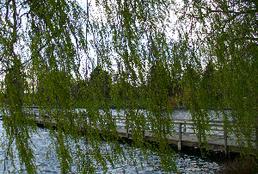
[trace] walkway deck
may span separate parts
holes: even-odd
[[[226,155],[230,152],[240,152],[241,148],[237,142],[237,140],[234,135],[228,135],[226,130],[224,132],[223,123],[216,120],[216,122],[210,122],[211,130],[207,138],[208,150],[225,153]],[[178,151],[185,147],[200,148],[199,142],[194,130],[194,123],[190,120],[174,120],[174,129],[172,135],[168,135],[167,138],[168,143],[178,146]],[[116,129],[119,137],[124,138],[129,140],[132,139],[132,133],[130,129],[126,129],[125,123],[125,119],[120,117],[115,119],[117,127]],[[144,130],[144,137],[146,141],[156,141],[153,134],[150,130]],[[41,119],[37,118],[36,120],[37,124],[41,124],[42,125],[46,124],[50,124],[54,125],[54,123],[46,122]],[[254,150],[255,148],[255,136],[252,143]],[[255,153],[255,149],[253,152]]]

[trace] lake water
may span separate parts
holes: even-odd
[[[139,149],[131,147],[125,144],[120,144],[123,148],[126,155],[128,155],[127,150],[129,149],[133,151],[134,157],[132,158],[126,158],[115,164],[114,166],[108,165],[108,169],[107,173],[144,173],[148,174],[153,173],[164,173],[161,168],[160,161],[159,157],[153,153],[148,159],[144,159]],[[47,129],[38,128],[38,133],[32,134],[32,141],[34,148],[35,159],[37,167],[38,173],[55,174],[60,173],[60,169],[58,160],[55,152],[53,146],[52,148],[51,143],[49,132]],[[180,173],[192,174],[207,173],[216,173],[221,167],[218,163],[205,159],[195,156],[184,154],[176,154],[176,164],[178,169]],[[5,158],[5,148],[1,145],[0,148],[0,173],[18,173],[11,165],[11,161]],[[0,130],[1,144],[5,144],[6,140],[3,134],[2,121],[0,121]],[[17,152],[14,152],[14,156],[16,157],[14,161],[16,168],[20,168],[17,155]],[[103,173],[102,168],[96,164],[97,168],[96,173]],[[27,173],[21,169],[21,173]],[[104,146],[108,146],[106,143]]]

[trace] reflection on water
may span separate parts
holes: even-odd
[[[50,135],[48,130],[39,128],[37,135],[35,132],[32,136],[32,142],[34,146],[35,157],[35,161],[37,166],[38,173],[60,173],[60,169],[54,146],[51,143]],[[109,164],[108,167],[108,173],[163,173],[163,172],[160,166],[160,162],[159,157],[154,154],[147,159],[144,158],[139,149],[135,148],[133,150],[134,154],[134,158],[126,158],[129,154],[129,150],[126,149],[133,149],[128,145],[121,145],[125,152],[125,159],[118,162],[113,166]],[[220,167],[217,163],[208,161],[195,156],[191,156],[183,154],[179,155],[179,153],[176,158],[176,162],[178,170],[182,173],[214,173],[220,169]],[[3,133],[2,123],[0,120],[0,135],[1,139],[0,154],[0,173],[8,173],[8,171],[11,173],[18,173],[18,168],[21,173],[25,173],[24,168],[20,166],[18,161],[17,152],[14,152],[15,157],[14,160],[14,165],[16,169],[12,167],[11,161],[5,158],[6,151],[4,146],[2,145],[6,142]],[[102,167],[96,164],[97,168],[97,173],[103,173]],[[73,165],[72,169],[75,174],[76,167]],[[108,149],[108,144],[103,145],[106,150]]]

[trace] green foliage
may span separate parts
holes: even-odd
[[[144,140],[144,130],[150,128],[157,143],[154,149],[161,157],[162,166],[168,171],[175,170],[174,156],[168,144],[166,137],[172,133],[173,123],[171,112],[174,106],[186,107],[191,113],[201,147],[207,147],[207,136],[209,132],[210,110],[214,110],[218,114],[223,113],[224,127],[238,138],[239,144],[243,146],[242,154],[253,153],[252,141],[255,128],[258,133],[257,100],[257,57],[256,18],[257,4],[253,1],[232,0],[228,1],[185,1],[180,5],[168,0],[147,1],[133,0],[99,0],[93,5],[91,1],[87,1],[86,11],[75,1],[62,0],[58,1],[49,0],[39,1],[12,0],[8,1],[0,0],[0,77],[4,79],[0,93],[0,105],[3,112],[3,123],[8,139],[9,151],[13,142],[15,142],[21,165],[25,165],[27,173],[37,173],[29,137],[36,127],[31,114],[26,112],[26,108],[35,105],[39,107],[42,120],[46,122],[60,163],[62,173],[69,173],[74,160],[81,161],[77,165],[78,173],[95,173],[94,161],[100,163],[105,171],[107,170],[107,161],[113,164],[124,156],[119,141],[115,119],[113,118],[111,108],[124,112],[126,128],[131,131],[133,145],[138,147],[148,156],[147,149],[153,146]],[[104,141],[112,147],[108,154],[103,155],[100,147]],[[178,19],[174,26],[170,25],[169,16],[172,11],[177,13]],[[74,141],[76,149],[69,146],[70,139]],[[176,35],[177,40],[172,39],[171,33]],[[86,140],[82,142],[78,141],[83,136]],[[83,79],[82,75],[82,70],[86,71]],[[230,110],[230,114],[226,114],[226,110]],[[79,107],[81,112],[76,112]],[[90,76],[88,72],[92,69]]]
[[[108,72],[103,70],[100,66],[97,66],[92,72],[90,78],[88,87],[90,92],[91,92],[89,100],[91,101],[88,101],[94,103],[94,105],[98,105],[101,108],[105,107],[104,105],[108,104],[110,101],[111,95],[110,97],[111,83],[111,77]]]
[[[22,74],[21,63],[19,59],[14,59],[14,62],[11,68],[9,69],[8,74],[6,74],[5,80],[6,88],[7,104],[10,108],[11,114],[15,114],[15,112],[19,113],[23,112],[20,110],[22,110],[24,94],[24,82],[25,84],[24,74]]]
[[[151,106],[147,109],[150,109],[150,111],[154,111],[155,112],[164,110],[163,109],[163,108],[166,110],[169,94],[169,92],[170,78],[168,70],[166,69],[161,61],[156,61],[150,69],[149,77],[148,80],[147,84],[148,96],[151,103]]]
[[[71,95],[74,107],[83,108],[86,106],[85,99],[89,97],[88,86],[88,82],[85,80],[78,80],[76,81],[74,80],[71,85]]]
[[[38,80],[37,95],[38,106],[49,107],[56,107],[61,109],[70,108],[71,102],[71,80],[70,75],[64,72],[60,71],[51,71],[53,72],[48,72]]]

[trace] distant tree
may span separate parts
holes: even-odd
[[[75,107],[85,107],[87,100],[88,97],[89,99],[89,91],[88,86],[88,82],[89,81],[80,79],[78,80],[73,80],[71,88],[71,91],[73,103]]]
[[[170,101],[171,102],[173,107],[178,106],[182,106],[183,89],[182,82],[182,72],[183,72],[181,68],[181,63],[179,62],[173,62],[173,64],[171,66],[171,78],[169,91]]]
[[[54,70],[50,72],[48,72],[42,76],[38,79],[37,96],[38,100],[37,98],[38,103],[40,106],[49,107],[66,108],[70,108],[71,106],[71,79],[70,75],[63,71]]]
[[[168,69],[165,66],[162,61],[159,60],[155,62],[150,69],[148,76],[147,84],[148,96],[150,100],[150,103],[153,105],[151,110],[153,109],[155,110],[159,110],[162,108],[167,108],[169,95],[170,89],[170,77]]]
[[[200,90],[198,89],[200,88],[201,74],[198,70],[197,68],[190,64],[187,64],[186,69],[184,70],[182,82],[183,84],[183,92],[184,90],[183,97],[184,105],[188,107],[186,108],[197,110],[201,107],[200,105],[199,94]],[[197,101],[198,102],[193,102],[193,101]]]
[[[204,97],[208,99],[202,99],[205,101],[204,105],[206,105],[205,108],[215,109],[217,105],[218,101],[217,99],[222,96],[219,95],[220,91],[218,91],[218,89],[216,85],[216,73],[215,64],[211,61],[209,61],[206,66],[202,74],[201,85],[201,89],[203,94],[203,98]]]
[[[159,60],[157,60],[152,66],[149,71],[146,88],[147,92],[146,91],[147,105],[147,110],[151,112],[148,118],[151,124],[151,129],[155,130],[158,138],[158,141],[163,142],[165,139],[166,135],[169,131],[171,127],[171,118],[170,116],[171,106],[169,106],[169,102],[170,78],[169,73],[167,68],[163,62]]]
[[[121,79],[119,79],[116,83],[112,84],[112,88],[111,92],[112,96],[112,101],[113,103],[117,108],[118,109],[122,108],[121,109],[126,107],[127,104],[126,103],[128,102],[130,95],[129,97],[129,93],[128,93],[131,87],[131,85],[123,80]]]
[[[92,102],[96,101],[96,102],[104,104],[102,103],[104,102],[105,104],[108,100],[109,102],[111,97],[110,95],[111,85],[112,81],[111,76],[107,71],[103,70],[103,68],[99,66],[97,66],[92,72],[90,76],[89,83],[89,87],[91,91],[90,97],[93,101]]]
[[[15,58],[13,64],[10,68],[8,72],[5,77],[6,93],[6,103],[8,108],[10,109],[11,115],[17,115],[14,113],[21,114],[22,114],[22,110],[24,97],[25,83],[25,75],[22,71],[22,67],[21,63],[19,59]]]
[[[146,105],[144,101],[145,95],[145,90],[146,90],[145,86],[141,84],[141,85],[132,84],[124,78],[119,78],[116,82],[112,84],[112,101],[117,108],[135,108],[139,109],[140,108],[144,108]]]

